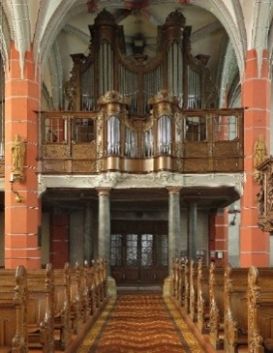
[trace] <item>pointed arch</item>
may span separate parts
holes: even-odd
[[[242,16],[242,12],[237,14],[235,17],[234,12],[236,11],[231,12],[227,7],[223,0],[209,0],[205,1],[201,0],[192,0],[191,4],[205,9],[209,12],[213,13],[216,18],[221,22],[227,33],[233,46],[235,53],[240,73],[240,76],[242,76],[244,72],[245,56],[247,48],[247,43],[246,32],[242,24],[244,24],[244,20]],[[236,6],[239,7],[238,0]],[[239,26],[239,21],[241,23]]]

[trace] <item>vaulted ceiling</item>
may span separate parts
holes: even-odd
[[[264,48],[272,52],[273,44],[272,38],[273,34],[272,26],[273,6],[271,1],[247,0],[99,0],[49,0],[45,1],[37,0],[1,0],[1,20],[0,25],[1,51],[4,61],[8,59],[10,41],[13,40],[21,58],[21,68],[24,64],[25,52],[33,47],[36,62],[42,65],[42,74],[44,93],[48,100],[47,105],[58,106],[62,98],[61,90],[64,81],[68,79],[72,64],[69,54],[80,52],[87,54],[89,45],[89,34],[88,25],[93,23],[97,14],[104,8],[114,14],[117,23],[124,26],[128,51],[133,37],[140,32],[145,38],[147,54],[152,55],[155,47],[157,31],[157,26],[162,25],[170,12],[177,9],[183,13],[186,18],[186,24],[192,27],[192,51],[194,55],[202,53],[210,57],[208,64],[213,78],[220,91],[221,96],[220,103],[224,100],[228,89],[244,74],[244,60],[247,49],[256,48],[259,54]]]

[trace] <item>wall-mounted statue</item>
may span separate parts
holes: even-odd
[[[12,170],[11,168],[12,175],[12,179],[13,181],[18,180],[23,180],[24,178],[24,167],[26,148],[25,143],[19,135],[17,133],[14,140],[13,140],[11,149],[12,155]]]
[[[254,180],[259,184],[261,185],[263,184],[263,180],[262,175],[257,169],[258,166],[260,165],[268,158],[266,145],[264,137],[261,135],[260,135],[254,144],[253,157],[253,163],[255,170],[254,176]]]

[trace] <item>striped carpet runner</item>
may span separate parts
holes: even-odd
[[[167,299],[164,300],[160,294],[123,294],[118,297],[116,302],[109,303],[105,311],[90,331],[77,353],[175,353],[189,352],[200,353],[203,351],[183,320],[178,313],[171,301]]]

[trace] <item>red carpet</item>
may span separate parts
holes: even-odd
[[[143,352],[148,353],[163,353],[202,352],[201,349],[184,322],[177,314],[173,306],[165,302],[160,294],[127,294],[119,296],[114,306],[110,307],[107,314],[104,313],[104,323],[97,323],[100,327],[94,328],[87,337],[78,353],[137,353]]]

